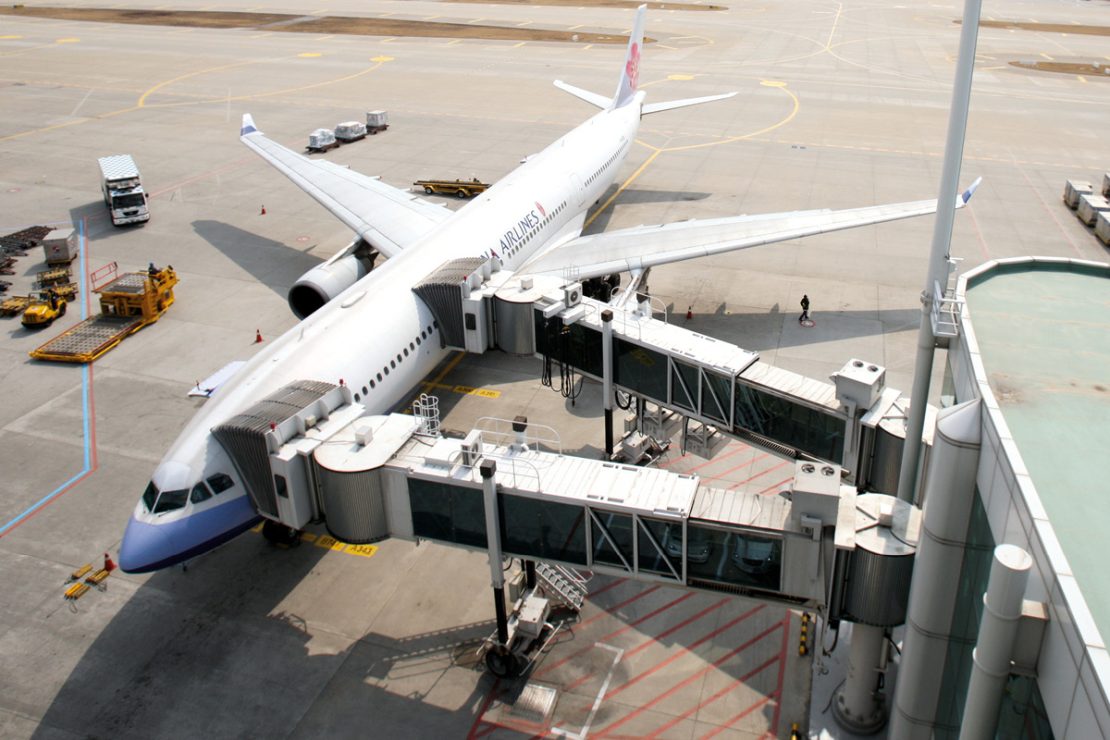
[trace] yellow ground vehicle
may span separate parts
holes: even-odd
[[[95,290],[100,298],[101,313],[83,321],[31,352],[30,356],[34,359],[81,363],[92,362],[119,344],[123,339],[159,319],[174,302],[173,288],[179,282],[172,267],[158,269],[152,264],[146,272],[123,273]]]
[[[457,180],[420,180],[413,182],[415,186],[423,188],[426,194],[442,194],[455,195],[461,198],[471,197],[484,191],[491,186],[487,183],[483,183],[475,178],[469,181]]]
[[[43,295],[41,299],[33,301],[24,309],[21,319],[23,326],[30,329],[44,328],[50,325],[58,318],[65,315],[67,306],[66,300],[60,297],[56,291],[48,290]]]

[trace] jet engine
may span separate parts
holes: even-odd
[[[363,240],[357,239],[330,259],[306,272],[294,283],[288,294],[288,302],[292,311],[300,319],[306,318],[367,274],[373,267],[378,252]]]

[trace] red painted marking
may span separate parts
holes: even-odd
[[[630,679],[623,684],[610,689],[606,694],[605,699],[614,696],[680,658],[691,653],[694,648],[702,644],[763,609],[765,605],[759,605],[704,636],[690,645],[683,648],[662,662],[642,673]]]
[[[753,464],[759,460],[769,456],[771,453],[762,453],[746,461],[745,462],[728,469],[715,476],[704,476],[704,480],[720,480],[731,473],[735,471]]]
[[[545,665],[542,670],[536,672],[535,676],[543,675],[566,663],[575,658],[580,656],[593,649],[598,642],[606,642],[644,622],[696,595],[693,591],[686,594],[627,624],[623,627],[596,639],[593,644],[587,646],[575,652],[563,659],[550,665]],[[564,688],[564,693],[570,689]]]
[[[153,191],[148,191],[150,197],[155,198],[191,183],[238,168],[245,163],[251,160],[251,155],[246,155],[235,160],[227,165],[187,178],[176,183]]]
[[[761,494],[765,494],[774,491],[780,487],[784,484],[789,482],[793,480],[794,476],[792,475],[780,481],[779,481],[764,489],[763,489],[757,493]]]
[[[607,615],[652,593],[660,588],[660,586],[654,586],[640,592],[624,601],[607,608],[601,607],[601,613],[579,623],[579,627],[583,627]]]
[[[743,445],[739,445],[731,451],[714,457],[702,463],[682,471],[683,474],[689,474],[725,459],[741,452],[744,452],[752,448]]]
[[[716,603],[689,617],[681,622],[641,645],[625,653],[626,658],[638,653],[655,643],[693,622],[712,611],[714,611],[730,601],[730,599],[724,599]]]
[[[788,645],[790,617],[792,613],[788,611],[782,620],[783,632],[782,644],[779,655],[780,667],[777,686],[773,694],[777,697],[781,697],[783,687]],[[780,718],[781,704],[781,700],[776,699],[775,708],[773,714],[771,732],[777,737]]]
[[[739,678],[735,679],[710,697],[687,711],[675,717],[670,721],[658,728],[650,734],[644,737],[649,738],[655,738],[702,708],[715,701],[778,661],[779,657],[773,657]]]
[[[730,651],[714,662],[685,679],[650,701],[637,708],[622,718],[601,729],[596,733],[595,737],[600,737],[606,735],[614,729],[626,723],[643,712],[667,698],[733,657],[782,627],[784,623],[780,622],[773,625],[741,645]],[[630,681],[622,686],[621,689],[628,687],[634,681]],[[609,692],[606,697],[612,696],[615,692]]]
[[[478,726],[484,722],[483,718],[494,698],[499,687],[500,679],[495,679],[494,683],[487,694],[471,728],[467,736],[468,740],[474,740],[482,735],[475,734]]]
[[[736,715],[730,718],[720,725],[704,735],[698,740],[708,740],[727,729],[737,722],[772,700],[775,694],[773,693],[764,697],[752,705]]]
[[[617,579],[613,582],[595,592],[588,595],[590,599],[595,598],[601,594],[606,592],[628,581],[628,578],[622,577]]]
[[[792,460],[784,460],[778,464],[749,477],[749,478],[729,486],[727,490],[733,490],[738,487],[755,479],[793,462]]]

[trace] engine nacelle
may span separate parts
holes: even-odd
[[[327,261],[313,268],[301,276],[291,288],[288,294],[288,302],[291,309],[298,318],[306,318],[367,274],[372,267],[375,255],[362,240],[357,240]]]

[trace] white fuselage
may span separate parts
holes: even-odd
[[[236,471],[210,430],[293,380],[314,380],[346,384],[370,413],[385,413],[396,405],[447,356],[433,315],[411,288],[447,260],[495,254],[506,270],[514,270],[539,251],[580,234],[587,209],[610,186],[638,131],[642,93],[629,105],[599,113],[540,152],[395,257],[388,260],[263,349],[219,389],[189,423],[157,468],[151,481],[161,490],[180,489],[217,473],[229,474],[236,484],[228,493],[154,515],[139,501],[133,519],[152,525],[179,521],[245,493]]]

